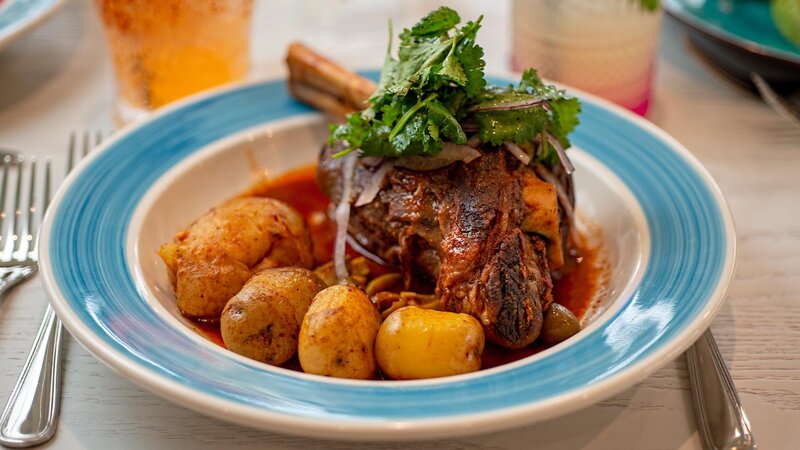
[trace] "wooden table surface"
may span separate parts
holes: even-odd
[[[800,174],[800,129],[786,122],[759,100],[724,81],[687,48],[684,32],[673,20],[665,20],[656,93],[650,119],[683,143],[703,162],[721,186],[735,217],[739,246],[738,270],[727,300],[712,327],[751,420],[760,449],[800,449]],[[112,74],[98,21],[89,1],[70,1],[46,23],[0,52],[0,147],[14,147],[26,154],[52,157],[56,165],[63,165],[68,134],[74,130],[111,130]],[[70,337],[66,339],[63,403],[58,434],[46,447],[65,449],[122,449],[163,448],[196,450],[218,448],[240,449],[405,448],[402,444],[356,444],[298,438],[239,427],[178,407],[134,385],[101,363]],[[463,449],[575,449],[700,449],[690,398],[686,363],[681,359],[664,362],[664,367],[639,385],[584,410],[548,422],[477,437],[411,444],[414,448]],[[287,41],[301,37],[351,66],[370,66],[382,60],[384,37],[359,48],[335,37],[340,21],[326,18],[330,2],[308,1],[306,6],[293,6],[290,0],[259,3],[254,26],[254,77],[281,75],[282,57]],[[0,306],[0,402],[6,399],[26,357],[47,300],[37,278],[16,289]],[[478,0],[457,4],[464,17],[487,14],[480,41],[487,48],[489,69],[503,70],[509,57],[508,4],[496,2],[484,12]],[[410,18],[429,7],[432,2],[409,2]],[[297,24],[317,20],[317,28]]]

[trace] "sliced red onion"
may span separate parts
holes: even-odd
[[[384,159],[383,157],[371,156],[365,156],[360,158],[360,161],[365,165],[369,167],[373,167],[377,166],[382,163]]]
[[[559,141],[551,134],[547,132],[547,139],[550,144],[555,148],[561,162],[567,174],[571,175],[575,170],[574,166],[566,154],[565,150]]]
[[[513,143],[509,142],[505,142],[504,145],[505,149],[519,160],[523,165],[527,165],[530,163],[531,159],[530,155],[517,145]]]
[[[468,140],[466,145],[473,148],[478,148],[481,142],[481,139],[479,135],[474,135]]]
[[[466,133],[479,131],[479,128],[477,124],[472,122],[461,122],[460,125],[463,131]]]
[[[365,257],[380,265],[391,268],[396,268],[396,265],[391,263],[376,255],[370,251],[365,248],[358,240],[358,239],[349,234],[347,236],[347,242],[356,252]]]
[[[442,150],[436,154],[430,155],[416,155],[397,158],[394,165],[396,166],[419,171],[428,171],[438,169],[449,165],[455,162],[460,161],[467,164],[482,155],[479,151],[467,145],[457,144],[446,142]]]
[[[479,104],[472,107],[467,112],[496,111],[522,109],[532,108],[531,107],[539,105],[546,104],[546,99],[534,98],[536,99],[530,99],[494,104],[483,106]]]
[[[360,207],[371,203],[375,198],[380,190],[384,179],[388,171],[394,166],[394,162],[387,159],[381,164],[375,172],[371,173],[364,186],[354,205],[356,207]]]
[[[352,190],[355,166],[358,158],[358,152],[352,152],[344,156],[342,175],[342,187],[340,200],[334,212],[334,218],[336,225],[336,232],[334,244],[334,267],[335,273],[340,282],[346,279],[349,275],[345,260],[346,244],[350,212],[350,199]]]
[[[443,148],[440,154],[444,153],[444,155],[452,155],[453,158],[458,157],[458,160],[467,164],[481,156],[481,152],[468,145],[456,144],[449,142],[445,142]]]
[[[538,163],[534,166],[534,170],[539,177],[546,182],[555,186],[558,200],[566,215],[569,227],[572,228],[575,222],[574,217],[574,211],[571,203],[570,198],[565,189],[558,179],[547,167],[540,163]]]

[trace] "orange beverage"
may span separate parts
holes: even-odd
[[[253,0],[95,0],[103,22],[116,74],[118,95],[116,116],[119,122],[125,123],[137,119],[152,110],[177,99],[213,86],[244,78],[249,69],[250,26],[253,4]]]

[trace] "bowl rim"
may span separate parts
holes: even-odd
[[[605,111],[632,123],[662,141],[699,176],[719,210],[724,235],[725,258],[716,284],[708,295],[708,301],[695,317],[668,342],[616,374],[587,386],[535,402],[488,411],[424,419],[384,421],[340,418],[341,419],[305,417],[274,412],[248,405],[236,404],[189,387],[167,378],[134,361],[127,355],[101,341],[89,327],[73,312],[59,288],[50,263],[50,241],[54,217],[61,201],[78,176],[97,158],[136,129],[204,99],[275,80],[269,78],[227,85],[186,98],[162,109],[140,122],[126,126],[80,162],[59,188],[43,223],[40,241],[42,281],[52,305],[70,332],[91,352],[111,368],[143,387],[176,403],[202,413],[225,411],[222,419],[253,427],[300,435],[349,440],[416,440],[457,435],[464,436],[512,427],[536,421],[544,420],[568,413],[616,394],[642,380],[687,349],[706,329],[721,306],[734,273],[736,258],[735,226],[730,210],[719,187],[697,158],[676,140],[658,127],[631,112],[593,95],[571,88],[570,92],[594,103]],[[519,75],[512,72],[493,72],[494,76],[510,79]]]
[[[745,38],[741,37],[714,24],[705,21],[687,12],[685,6],[681,5],[679,0],[664,0],[663,6],[666,12],[679,21],[699,32],[752,54],[781,61],[789,64],[800,69],[800,54],[796,54]]]
[[[43,0],[29,1],[7,0],[10,3],[6,5],[0,5],[0,21],[3,21],[3,15],[18,14],[12,22],[8,23],[6,28],[0,28],[0,49],[10,44],[17,39],[27,33],[46,20],[60,8],[65,2],[65,0]]]

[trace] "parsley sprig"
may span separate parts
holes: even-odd
[[[455,11],[445,6],[426,15],[410,29],[406,29],[399,35],[400,43],[396,58],[391,55],[391,39],[376,93],[369,99],[369,107],[361,112],[350,114],[344,124],[331,127],[330,144],[336,141],[345,142],[346,148],[333,156],[341,156],[360,148],[362,156],[397,157],[411,155],[431,155],[440,151],[445,141],[464,145],[472,134],[478,134],[482,142],[497,146],[509,141],[529,148],[537,159],[551,165],[557,161],[556,152],[546,135],[550,135],[565,148],[569,146],[568,134],[577,126],[580,105],[577,99],[566,96],[563,91],[544,83],[532,69],[525,72],[519,84],[504,87],[488,86],[484,74],[483,50],[476,42],[476,35],[481,26],[482,16],[459,27],[461,19]]]

